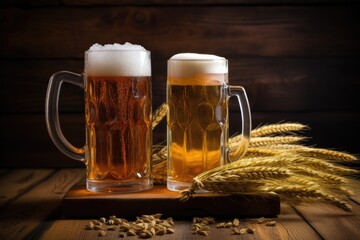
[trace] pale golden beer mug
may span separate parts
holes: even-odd
[[[99,192],[133,192],[152,188],[152,130],[151,126],[152,114],[151,67],[150,52],[140,46],[127,43],[123,45],[118,44],[102,46],[95,43],[85,54],[85,66],[83,75],[64,71],[56,73],[50,77],[47,91],[45,112],[48,131],[55,145],[68,157],[84,162],[86,166],[86,184],[88,190]],[[61,132],[58,109],[58,101],[61,86],[64,81],[84,88],[85,96],[86,142],[84,147],[78,148],[69,143]]]
[[[242,86],[232,86],[228,84],[228,67],[226,59],[215,55],[182,53],[174,56],[168,60],[167,89],[167,103],[168,107],[167,124],[168,164],[167,188],[174,191],[180,191],[191,186],[192,178],[203,172],[235,160],[230,156],[236,156],[236,160],[244,155],[249,144],[251,127],[251,118],[250,109],[245,90]],[[240,107],[242,123],[241,139],[236,149],[229,150],[228,135],[228,99],[233,96],[237,97]]]

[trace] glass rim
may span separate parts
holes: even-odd
[[[188,61],[197,61],[202,62],[200,61],[209,62],[215,62],[219,61],[220,62],[224,62],[228,60],[225,58],[209,59],[211,58],[196,58],[180,59],[173,59],[169,58],[168,61],[185,61],[183,62]]]
[[[151,52],[151,51],[144,49],[108,49],[104,50],[103,49],[99,50],[86,50],[84,53],[86,54],[92,52],[145,52],[150,54]]]
[[[225,58],[221,59],[168,59],[168,61],[172,61],[187,62],[227,62],[229,61]]]

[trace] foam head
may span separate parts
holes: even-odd
[[[129,43],[121,44],[111,44],[101,45],[96,43],[90,47],[88,51],[86,51],[85,56],[85,71],[87,75],[92,76],[151,76],[151,69],[150,52],[143,47],[142,46]]]
[[[227,60],[224,58],[219,56],[207,54],[187,53],[180,53],[172,56],[168,62],[168,76],[175,78],[192,78],[203,75],[207,75],[226,74],[228,73]]]

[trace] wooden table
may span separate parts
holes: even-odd
[[[0,239],[120,239],[118,233],[108,231],[106,237],[98,237],[98,230],[84,230],[84,226],[88,223],[90,219],[67,219],[62,215],[61,206],[64,195],[73,185],[84,178],[85,169],[12,169],[8,170],[0,170]],[[318,203],[305,206],[292,206],[285,203],[281,203],[281,213],[275,218],[269,220],[276,220],[276,226],[268,226],[256,223],[257,219],[240,219],[241,227],[250,227],[255,229],[255,234],[232,235],[230,228],[216,228],[213,224],[208,237],[192,234],[192,219],[175,219],[175,233],[162,236],[157,236],[152,239],[218,239],[222,240],[231,239],[329,239],[343,240],[347,239],[351,240],[360,239],[360,194],[348,201],[353,206],[353,213],[347,213],[327,204]],[[139,239],[136,237],[126,237],[122,239]],[[96,209],[89,209],[89,211],[96,211]]]

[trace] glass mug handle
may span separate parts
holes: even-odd
[[[63,134],[61,130],[59,118],[59,113],[58,109],[59,97],[62,83],[65,82],[73,84],[82,88],[84,88],[84,84],[83,75],[70,72],[66,71],[62,71],[53,74],[50,78],[47,89],[45,103],[45,113],[47,129],[52,140],[57,148],[63,153],[67,156],[76,160],[84,161],[85,157],[85,146],[78,148],[69,143]]]
[[[248,100],[245,89],[240,86],[233,86],[227,85],[227,94],[229,98],[235,96],[238,100],[241,114],[242,124],[242,131],[240,136],[239,134],[239,142],[236,144],[238,145],[236,149],[232,150],[229,147],[227,150],[227,159],[230,163],[239,159],[245,154],[250,142],[250,137],[252,125],[250,108]]]

